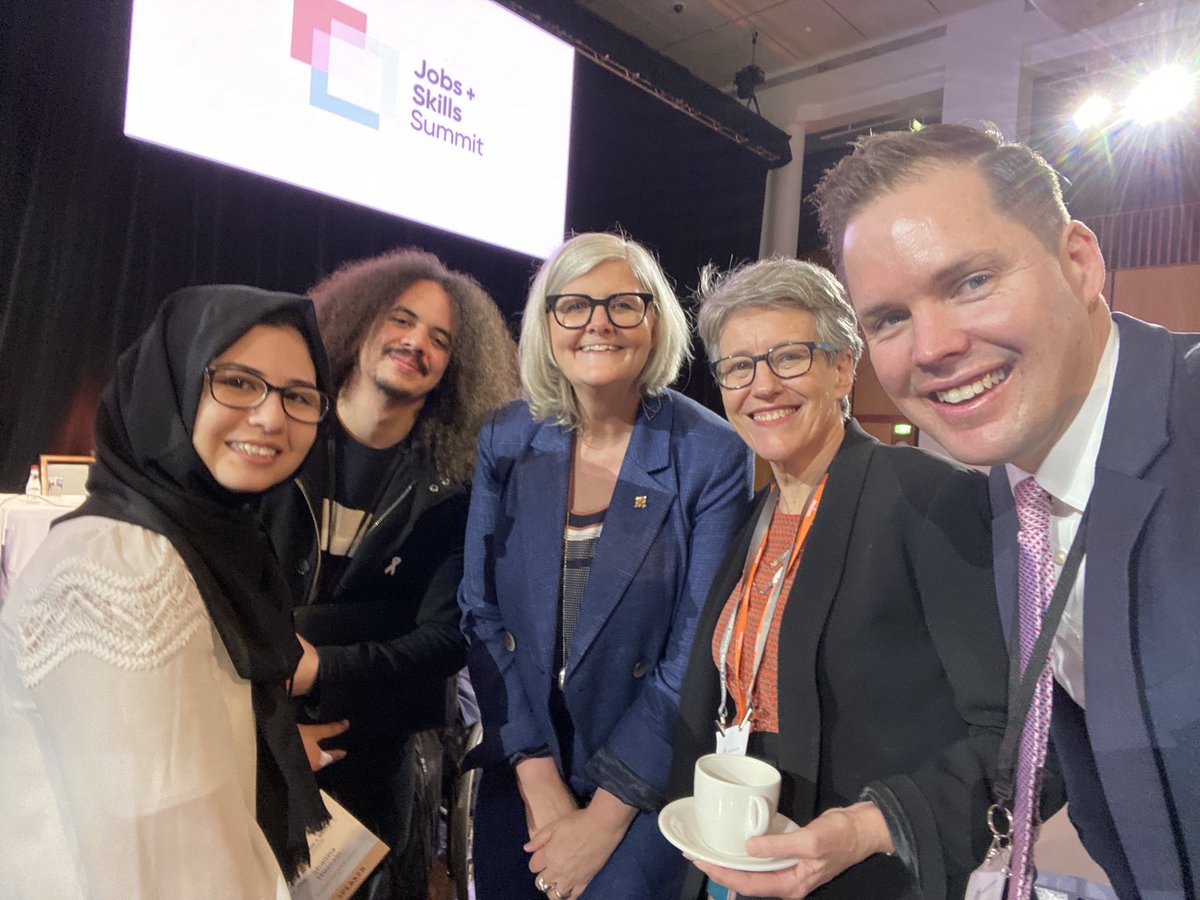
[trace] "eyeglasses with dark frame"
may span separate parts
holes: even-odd
[[[820,350],[829,354],[831,358],[836,357],[838,349],[828,343],[812,341],[793,341],[777,345],[760,354],[754,355],[731,355],[713,361],[708,366],[721,388],[728,390],[742,389],[753,383],[757,370],[757,364],[761,361],[765,362],[776,377],[782,380],[792,379],[805,375],[811,370],[815,351]]]
[[[546,310],[552,313],[560,326],[569,329],[580,329],[586,327],[592,319],[596,306],[603,306],[611,324],[619,328],[633,328],[643,323],[654,295],[648,292],[619,292],[602,299],[579,293],[549,294],[546,299]]]
[[[259,376],[238,366],[230,365],[205,366],[204,373],[210,395],[220,405],[235,409],[253,409],[261,405],[272,392],[279,393],[283,411],[290,419],[306,424],[318,424],[326,415],[330,407],[330,399],[318,389],[304,386],[274,386]]]

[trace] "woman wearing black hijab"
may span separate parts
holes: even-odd
[[[326,361],[308,298],[234,286],[187,288],[167,298],[147,332],[118,362],[116,375],[102,397],[96,425],[96,460],[88,481],[90,497],[77,512],[59,521],[18,579],[0,615],[0,798],[0,889],[21,897],[288,897],[286,881],[309,863],[305,835],[327,819],[287,702],[285,682],[302,654],[291,625],[289,591],[255,511],[261,494],[288,479],[307,455],[328,406]]]

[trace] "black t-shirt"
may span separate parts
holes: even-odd
[[[395,499],[387,496],[389,483],[403,482],[407,470],[411,468],[411,447],[408,439],[390,448],[377,449],[366,446],[352,437],[339,425],[335,433],[334,497],[324,499],[322,506],[322,567],[317,597],[322,600],[336,594],[345,571],[361,547],[374,520],[382,514],[403,518],[402,510],[388,508]]]

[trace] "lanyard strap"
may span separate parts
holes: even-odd
[[[1084,552],[1090,503],[1084,512],[1055,587],[1051,602],[1043,616],[1041,628],[1023,673],[1021,672],[1020,651],[1019,601],[1015,611],[1009,662],[1009,698],[1007,722],[999,754],[994,794],[997,803],[1008,809],[1012,799],[1020,739],[1032,701],[1037,682],[1046,666],[1051,643],[1060,623],[1067,599],[1076,580]]]
[[[742,678],[741,668],[744,657],[745,634],[753,584],[759,570],[767,543],[769,528],[780,497],[777,486],[773,484],[769,496],[760,512],[748,550],[742,578],[742,588],[737,604],[729,617],[721,641],[719,667],[721,698],[718,713],[718,726],[723,729],[728,722],[727,711],[728,687],[727,666],[730,647],[736,640],[737,648],[734,669],[737,676],[738,688],[735,704],[739,723],[747,721],[752,713],[750,703],[760,670],[771,625],[774,619],[784,584],[797,563],[818,507],[827,476],[823,476],[806,501],[802,520],[792,544],[787,564],[778,570],[772,582],[771,593],[758,625],[753,663],[748,682]]]

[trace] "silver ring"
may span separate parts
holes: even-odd
[[[551,885],[547,883],[542,875],[539,873],[535,881],[535,886],[540,892],[546,893],[551,890]]]

